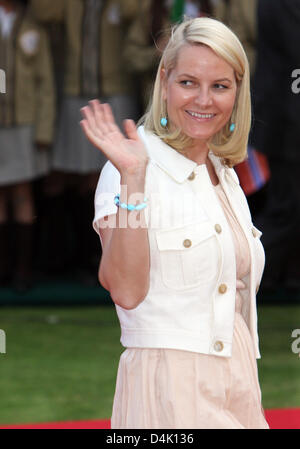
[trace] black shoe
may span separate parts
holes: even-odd
[[[99,262],[101,257],[102,251],[99,237],[92,227],[92,223],[94,216],[94,191],[81,196],[80,194],[76,198],[77,207],[74,207],[73,214],[73,220],[72,220],[75,237],[74,248],[74,260],[79,261],[81,265],[79,265],[82,270],[92,274],[95,272],[96,280],[98,275]]]
[[[0,224],[0,287],[6,287],[9,285],[11,278],[11,258],[12,250],[10,242],[11,242],[10,238],[11,234],[11,225],[7,222]]]
[[[15,253],[15,269],[12,281],[12,288],[20,293],[24,293],[28,291],[32,286],[33,282],[32,265],[34,228],[34,224],[20,223],[15,223],[15,234],[16,238]]]
[[[45,197],[41,220],[41,224],[39,250],[40,269],[48,276],[60,277],[65,275],[67,271],[71,257],[69,253],[69,237],[70,229],[67,224],[68,203],[63,193],[58,195]]]
[[[26,278],[14,278],[11,284],[12,289],[17,293],[20,294],[24,294],[31,290],[33,285],[32,279]]]
[[[11,277],[8,275],[3,275],[3,273],[0,277],[0,288],[6,288],[10,286],[11,282]]]

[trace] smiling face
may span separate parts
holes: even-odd
[[[194,144],[206,144],[210,138],[218,132],[230,119],[235,102],[237,89],[237,84],[233,68],[223,59],[217,56],[208,46],[186,44],[179,50],[176,67],[167,75],[165,69],[162,70],[162,95],[167,104],[168,117],[172,127],[181,128],[182,132],[194,140]]]

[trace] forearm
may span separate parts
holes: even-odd
[[[149,283],[150,257],[149,250],[148,235],[145,218],[145,214],[144,210],[138,211],[129,211],[120,207],[117,212],[115,226],[112,232],[110,240],[102,256],[99,275],[100,281],[109,291],[114,302],[124,308],[134,308],[143,300],[148,290]],[[135,204],[143,202],[144,196],[145,172],[137,176],[121,176],[121,185],[120,202]]]

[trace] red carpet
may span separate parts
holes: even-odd
[[[29,424],[1,425],[0,429],[110,429],[110,420],[90,420],[88,421],[77,421],[59,422],[45,423]],[[271,429],[300,429],[300,408],[295,409],[277,409],[265,410],[266,419]]]
[[[271,429],[300,429],[300,408],[295,408],[293,409],[275,409],[265,410],[266,419]]]

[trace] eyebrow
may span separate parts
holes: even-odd
[[[184,77],[197,79],[197,77],[190,74],[184,73],[182,74],[180,74],[179,77],[183,76]],[[231,82],[233,81],[227,78],[221,78],[223,79],[218,79],[213,81],[213,82],[217,82],[228,81],[229,83],[233,83]]]
[[[215,82],[219,82],[224,81],[232,82],[233,81],[227,78],[223,78],[221,79],[215,80]]]

